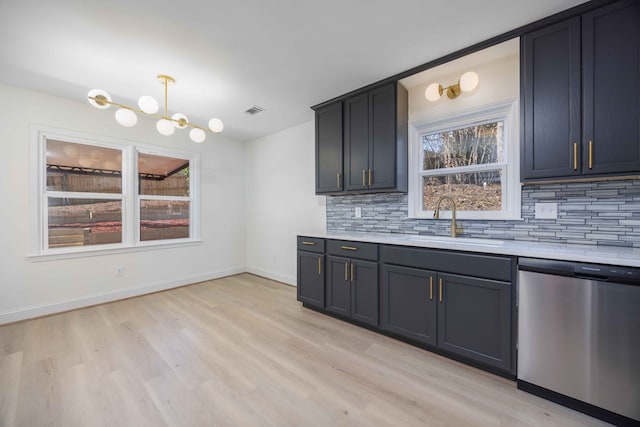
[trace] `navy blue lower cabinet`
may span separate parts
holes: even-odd
[[[430,271],[407,267],[383,264],[381,268],[381,328],[392,333],[423,343],[435,346],[437,342],[436,338],[437,328],[437,291],[436,287],[437,273]]]
[[[509,371],[511,367],[511,283],[465,276],[438,273],[438,322],[437,345],[440,349],[457,354],[481,363]]]
[[[511,376],[516,372],[513,365],[514,349],[513,293],[511,284],[515,282],[515,258],[508,256],[390,245],[380,245],[366,242],[314,239],[298,237],[298,298],[305,305],[392,336],[501,375]]]
[[[297,299],[305,304],[319,308],[324,308],[324,303],[325,289],[324,284],[325,280],[324,269],[324,254],[313,253],[311,252],[298,251],[297,258]]]
[[[326,298],[326,311],[347,317],[372,326],[378,326],[378,262],[353,259],[337,256],[327,255]]]
[[[297,241],[297,299],[306,305],[318,308],[324,308],[325,302],[325,240],[321,239],[302,236],[298,236]]]

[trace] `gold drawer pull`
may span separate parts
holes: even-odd
[[[315,242],[303,241],[302,242],[303,245],[315,246],[316,243]]]
[[[370,168],[368,171],[368,186],[371,187],[372,183],[372,171]]]
[[[588,165],[589,169],[592,169],[593,165],[593,141],[590,140],[589,143],[589,154]]]
[[[355,274],[354,265],[355,264],[351,263],[351,283],[353,283],[355,279]]]
[[[439,302],[442,303],[443,301],[443,281],[441,277],[439,280]]]
[[[577,162],[577,143],[574,143],[573,146],[573,166],[574,170],[577,170],[578,167]]]
[[[318,275],[321,275],[321,259],[322,258],[318,257]]]
[[[348,281],[348,264],[350,263],[346,262],[345,261],[344,275],[344,279],[347,283]]]
[[[429,299],[432,300],[433,300],[433,279],[432,275],[429,279]]]
[[[357,251],[358,249],[358,248],[350,246],[341,246],[341,249],[346,250],[353,251]]]

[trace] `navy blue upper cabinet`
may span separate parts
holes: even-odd
[[[524,179],[581,175],[578,167],[580,163],[581,89],[580,18],[575,18],[526,35],[522,40],[522,76],[524,108],[524,144],[522,152],[522,175]]]
[[[407,191],[408,111],[408,91],[398,83],[393,82],[343,99],[316,109],[316,194],[350,192],[361,192]],[[337,135],[336,131],[339,124],[341,133]],[[338,146],[341,150],[338,162]],[[341,115],[337,116],[339,110]]]
[[[635,0],[623,0],[528,34],[522,38],[522,105],[523,109],[522,181],[526,180],[633,174],[640,172],[640,4]]]
[[[336,102],[336,103],[326,106],[315,111],[315,131],[316,139],[315,143],[316,167],[316,193],[329,193],[343,190],[343,115],[342,102]]]
[[[582,19],[583,76],[583,160],[582,172],[590,174],[635,173],[640,171],[640,3],[635,0],[628,0],[619,2],[584,15]]]

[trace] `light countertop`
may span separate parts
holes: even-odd
[[[397,245],[428,248],[442,249],[515,256],[614,265],[633,267],[640,267],[640,248],[587,245],[572,245],[557,243],[547,243],[507,240],[464,238],[387,233],[330,232],[332,233],[299,233],[300,236]]]

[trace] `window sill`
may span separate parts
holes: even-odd
[[[126,253],[177,248],[183,247],[194,246],[202,244],[202,240],[190,240],[170,243],[148,243],[138,246],[123,246],[85,250],[81,251],[75,250],[71,251],[62,249],[59,251],[27,255],[27,260],[34,262],[50,261],[99,256]]]

